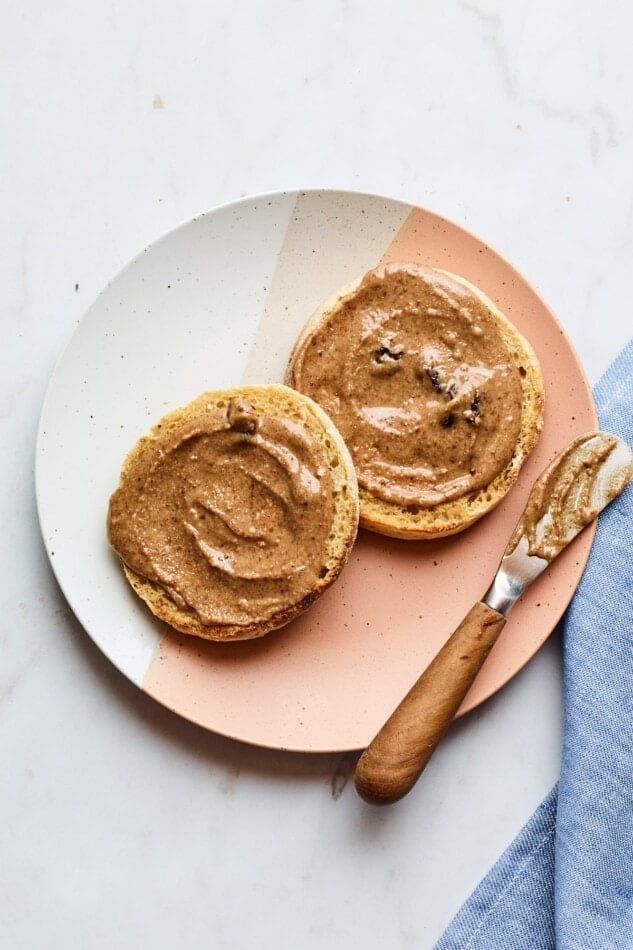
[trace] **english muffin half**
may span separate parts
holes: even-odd
[[[155,615],[183,633],[214,640],[240,640],[258,637],[288,623],[314,602],[337,579],[356,537],[359,513],[357,480],[349,452],[330,418],[310,398],[281,385],[262,385],[207,392],[158,421],[136,444],[124,461],[119,486],[110,499],[107,527],[109,541],[121,559],[127,579]]]
[[[361,527],[400,538],[434,539],[462,531],[495,507],[514,483],[522,465],[538,438],[543,423],[544,385],[537,357],[528,341],[480,290],[458,275],[406,263],[395,263],[378,267],[342,289],[323,304],[309,320],[293,348],[286,375],[288,385],[313,398],[331,417],[350,450],[359,481]]]

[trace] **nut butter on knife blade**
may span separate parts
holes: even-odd
[[[568,544],[622,491],[633,476],[633,454],[626,443],[609,433],[592,432],[575,439],[547,467],[533,486],[524,511],[509,542],[494,580],[482,600],[476,603],[361,756],[355,774],[356,787],[362,798],[376,804],[387,804],[401,798],[413,787],[462,702],[504,626],[507,613],[529,584],[539,576]]]

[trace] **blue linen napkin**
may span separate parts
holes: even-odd
[[[434,950],[628,950],[633,947],[633,543],[633,484],[601,514],[589,562],[563,621],[565,714],[562,764],[559,782],[452,921]],[[593,390],[601,428],[618,435],[633,446],[633,339]]]

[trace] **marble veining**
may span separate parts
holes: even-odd
[[[516,106],[533,109],[549,120],[579,127],[587,137],[588,146],[594,165],[599,160],[603,149],[615,149],[619,141],[615,118],[602,103],[591,104],[595,101],[593,94],[580,110],[560,101],[559,90],[552,89],[553,96],[546,97],[529,95],[523,87],[522,78],[513,59],[513,51],[506,45],[503,35],[504,18],[502,14],[489,13],[477,4],[462,0],[461,7],[478,21],[482,28],[482,38],[485,45],[491,50],[498,69],[500,79],[509,98]]]

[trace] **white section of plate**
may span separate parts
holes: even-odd
[[[262,215],[259,199],[238,202],[199,216],[164,236],[133,259],[103,290],[78,327],[64,351],[50,381],[41,416],[36,451],[36,485],[41,529],[54,572],[75,614],[102,651],[131,680],[140,686],[163,629],[122,580],[120,565],[107,544],[105,522],[109,496],[116,487],[122,461],[137,439],[161,416],[206,390],[237,385],[244,371],[295,201],[294,193],[277,195]]]

